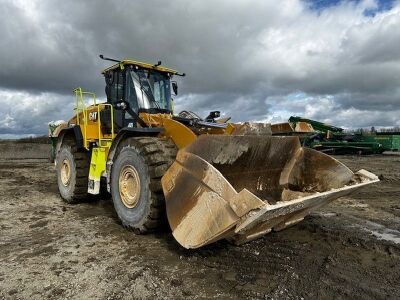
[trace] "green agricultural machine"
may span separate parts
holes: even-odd
[[[288,121],[288,123],[276,124],[272,126],[273,133],[276,135],[294,135],[299,137],[303,145],[310,148],[323,152],[333,154],[379,154],[386,150],[386,149],[380,139],[375,138],[371,135],[367,136],[361,134],[347,133],[341,128],[313,120],[296,116],[291,116]]]
[[[382,145],[384,151],[400,151],[400,132],[374,132],[376,133],[365,134],[361,134],[359,135],[359,139],[365,141],[363,142],[367,142],[378,143]]]

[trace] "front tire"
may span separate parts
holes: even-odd
[[[116,157],[113,163],[111,173],[111,193],[115,209],[119,218],[124,226],[132,230],[136,233],[145,233],[153,231],[166,223],[165,204],[164,196],[161,185],[161,178],[174,160],[176,155],[176,146],[171,142],[163,139],[152,137],[139,138],[137,137],[131,137],[121,142],[117,150]]]

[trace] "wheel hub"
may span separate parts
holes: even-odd
[[[119,189],[120,197],[124,205],[129,208],[133,208],[137,205],[140,195],[140,180],[139,175],[136,169],[132,165],[127,165],[122,168],[119,177]]]
[[[61,179],[62,183],[64,186],[68,186],[70,182],[71,172],[71,168],[70,163],[68,159],[64,159],[62,162],[61,167]]]

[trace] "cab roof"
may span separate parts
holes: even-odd
[[[106,72],[120,68],[122,68],[122,69],[126,66],[131,65],[146,69],[156,70],[160,72],[167,73],[174,75],[181,75],[177,70],[171,69],[164,66],[151,64],[133,60],[125,59],[107,68],[102,71],[102,74],[105,74]]]

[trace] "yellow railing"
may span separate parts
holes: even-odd
[[[83,133],[83,143],[84,147],[88,149],[87,134],[87,122],[88,120],[86,107],[84,99],[84,95],[88,94],[82,90],[83,89],[79,87],[75,89],[74,89],[76,101],[76,109],[75,107],[76,113],[76,119],[77,125],[81,125],[81,121],[79,115],[81,113],[82,113],[82,117],[83,125],[82,123],[83,130],[82,135]],[[94,93],[90,93],[93,98],[94,104],[95,102],[95,95]]]
[[[95,93],[83,91],[82,88],[78,87],[74,91],[76,99],[76,109],[75,107],[76,113],[77,125],[82,125],[83,129],[83,144],[86,149],[89,149],[89,144],[87,136],[88,116],[88,112],[89,110],[85,103],[85,97],[89,97],[92,99],[93,103],[89,105],[97,106],[97,115],[96,119],[91,121],[98,123],[98,146],[103,147],[108,147],[109,143],[106,143],[113,140],[114,136],[114,121],[113,106],[108,103],[102,103],[96,104],[96,97]],[[101,129],[100,115],[101,107],[105,107],[109,105],[111,112],[111,138],[104,138]],[[79,115],[82,112],[82,117],[83,125],[81,122]]]

